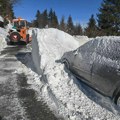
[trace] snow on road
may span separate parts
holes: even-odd
[[[0,59],[0,116],[2,120],[10,120],[21,119],[25,119],[27,120],[27,118],[25,118],[25,111],[23,107],[22,107],[18,98],[18,94],[17,94],[19,90],[19,86],[17,84],[17,74],[15,74],[16,69],[20,68],[21,66],[20,62],[18,62],[15,56],[9,54],[11,54],[14,52],[10,52],[10,50],[15,49],[14,53],[15,51],[16,53],[16,49],[14,48],[8,47],[10,48],[7,48],[2,51],[1,51]],[[5,57],[1,57],[1,56],[3,56]]]
[[[37,99],[36,94],[36,93],[30,86],[30,81],[29,84],[27,83],[30,79],[31,82],[33,80],[33,76],[35,73],[29,71],[29,67],[28,69],[24,64],[27,60],[25,58],[24,60],[24,55],[28,53],[26,52],[30,52],[30,45],[27,46],[27,48],[24,46],[7,46],[5,39],[7,34],[6,29],[2,28],[0,28],[0,120],[44,120],[49,118],[49,120],[58,120],[43,101]],[[28,60],[30,61],[32,60],[30,59]]]
[[[32,50],[32,58],[30,53],[26,54],[24,57],[23,63],[22,65],[20,61],[20,68],[15,70],[14,74],[19,73],[19,74],[23,72],[29,77],[29,76],[33,76],[33,78],[30,78],[27,82],[27,84],[32,85],[28,88],[36,90],[36,97],[38,101],[42,99],[43,100],[48,104],[50,108],[59,118],[59,115],[61,119],[63,116],[65,120],[106,120],[104,119],[111,120],[120,120],[120,117],[116,108],[109,98],[104,97],[87,86],[83,83],[77,80],[69,71],[65,69],[63,64],[55,62],[60,59],[63,54],[68,51],[73,50],[77,48],[81,45],[90,40],[85,36],[79,36],[75,38],[63,32],[56,29],[50,29],[33,29],[33,33]],[[6,30],[1,28],[0,29],[0,50],[4,48],[6,45],[5,38],[7,34]],[[20,114],[24,114],[22,108],[20,108]],[[32,118],[36,114],[39,116],[38,112],[33,114],[31,114]],[[10,118],[14,118],[14,114],[11,114]],[[13,105],[17,104],[16,100]],[[19,104],[17,108],[21,107]],[[34,68],[33,63],[35,66],[37,68]],[[2,99],[1,97],[1,101],[4,102]],[[32,61],[32,59],[33,58],[34,63]],[[15,110],[13,106],[13,111]],[[31,29],[29,32],[31,33]],[[38,74],[34,73],[37,72]],[[23,53],[25,52],[24,50]]]
[[[35,75],[31,72],[29,72],[29,70],[24,64],[25,62],[24,57],[27,53],[26,52],[30,51],[25,47],[27,46],[8,46],[1,51],[1,52],[0,58],[0,120],[2,119],[3,120],[47,120],[48,117],[49,119],[50,120],[55,120],[57,119],[55,116],[49,109],[43,101],[37,99],[36,95],[36,91],[29,86],[31,86],[30,83],[28,83],[29,80],[33,80],[33,75]],[[5,56],[3,57],[1,57],[1,56]]]
[[[109,98],[104,97],[82,83],[79,82],[69,71],[65,70],[64,69],[64,65],[60,63],[55,62],[60,59],[64,52],[76,49],[76,48],[81,44],[77,41],[71,36],[66,33],[63,32],[56,29],[44,29],[43,30],[37,29],[33,29],[32,53],[33,60],[39,76],[35,76],[35,81],[32,81],[34,89],[36,89],[40,92],[38,96],[42,96],[42,97],[45,101],[55,113],[56,114],[62,116],[67,120],[67,119],[72,120],[102,120],[106,119],[113,120],[119,120],[120,116],[118,115],[118,111],[116,110],[114,105]],[[40,77],[40,82],[39,80]]]

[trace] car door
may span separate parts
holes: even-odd
[[[98,42],[99,46],[98,44],[95,54],[97,55],[95,55],[95,59],[93,64],[92,75],[92,79],[94,87],[99,90],[103,93],[109,96],[112,96],[113,93],[116,88],[117,84],[119,84],[120,80],[119,81],[120,77],[120,42],[111,41],[103,40]]]
[[[77,75],[82,77],[87,81],[90,83],[93,81],[91,81],[92,77],[92,72],[91,74],[92,70],[92,65],[94,60],[93,53],[95,46],[95,42],[94,45],[92,41],[89,41],[89,42],[80,47],[77,51],[74,56],[74,60],[73,65],[74,71]]]

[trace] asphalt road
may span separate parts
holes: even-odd
[[[18,73],[14,72],[20,67],[20,62],[17,61],[19,61],[16,57],[19,51],[23,50],[23,51],[27,50],[25,46],[9,46],[2,51],[0,55],[0,120],[59,120],[55,116],[50,110],[47,106],[46,104],[41,101],[38,101],[36,98],[36,94],[34,90],[30,88],[28,83],[27,82],[28,78],[27,77],[24,73]]]

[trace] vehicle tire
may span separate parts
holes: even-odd
[[[19,42],[21,38],[20,34],[17,32],[12,32],[10,35],[10,41],[15,42]]]
[[[114,101],[117,106],[120,107],[120,91],[116,96]]]
[[[70,65],[68,61],[69,60],[64,59],[63,62],[66,68],[69,69],[70,69]]]
[[[14,45],[14,42],[10,41],[9,44],[10,45]]]

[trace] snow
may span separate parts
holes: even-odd
[[[32,57],[36,70],[39,75],[34,74],[34,80],[28,82],[34,83],[33,88],[37,90],[39,94],[38,93],[38,98],[42,96],[44,100],[54,112],[56,114],[60,116],[64,117],[65,120],[89,120],[87,119],[96,120],[101,120],[105,119],[114,120],[119,120],[120,118],[119,114],[114,105],[109,98],[104,97],[101,95],[77,80],[68,70],[64,69],[64,65],[60,63],[56,62],[56,61],[60,59],[65,52],[73,50],[77,48],[81,45],[85,43],[85,42],[79,41],[74,38],[66,33],[56,29],[51,28],[49,29],[33,29],[32,44]],[[87,41],[92,40],[85,37],[84,38],[84,39],[87,43]],[[104,39],[105,37],[101,38]],[[98,39],[100,38],[95,38]],[[32,75],[32,70],[31,73]]]
[[[0,27],[0,51],[7,46],[6,39],[7,31],[5,29]]]
[[[7,33],[7,31],[3,28],[0,27],[0,51],[5,47],[7,46],[6,40],[5,40]],[[3,23],[4,20],[0,15],[0,21],[2,21]]]
[[[32,28],[29,28],[28,31],[29,35],[32,36]]]
[[[75,38],[79,43],[80,46],[84,44],[90,40],[92,39],[90,39],[86,36],[82,36],[76,35],[78,36],[74,36],[74,40]]]
[[[55,29],[52,28],[48,29],[39,29],[35,28],[28,31],[31,36],[32,34],[32,59],[30,53],[26,54],[25,59],[24,57],[24,62],[26,62],[26,67],[23,63],[21,66],[15,73],[23,72],[23,71],[33,77],[33,79],[28,80],[28,84],[31,84],[33,89],[37,91],[37,99],[44,100],[46,104],[47,103],[50,108],[58,117],[62,117],[66,120],[101,120],[105,119],[114,120],[120,120],[120,117],[119,112],[116,107],[109,98],[103,97],[103,96],[79,81],[71,74],[71,72],[65,69],[63,64],[62,64],[56,61],[60,60],[64,53],[73,50],[94,39],[89,39],[87,36],[75,36],[73,37],[66,33],[62,31]],[[112,36],[108,37],[96,37],[95,40],[99,41],[103,41],[104,42],[99,44],[104,44],[105,46],[110,43],[108,42],[111,41],[116,40],[120,41],[120,37]],[[0,50],[2,50],[6,45],[6,43],[5,39],[7,34],[7,30],[3,28],[0,28]],[[113,62],[109,58],[107,62]],[[30,48],[29,44],[26,46]],[[38,74],[34,73],[37,72]],[[34,67],[35,64],[35,69]]]
[[[44,29],[42,30],[38,29],[34,29],[33,32],[32,40],[33,38],[32,44],[33,48],[35,48],[36,49],[32,49],[33,60],[37,69],[37,70],[40,75],[40,71],[39,68],[44,69],[47,65],[47,67],[51,66],[50,67],[54,65],[55,61],[56,60],[60,59],[62,57],[63,53],[68,51],[76,49],[79,45],[79,43],[75,40],[74,39],[74,38],[66,33],[63,32],[56,29],[52,29],[53,28],[49,29]]]
[[[8,23],[9,22],[5,27],[5,28],[8,33],[10,29],[14,29],[13,28],[11,21],[9,19]],[[15,28],[15,30],[16,30],[16,29]]]
[[[0,15],[0,21],[3,22],[4,22],[4,20]]]

